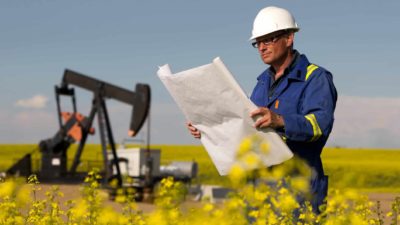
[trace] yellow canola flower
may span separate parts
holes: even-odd
[[[302,193],[305,193],[309,191],[309,184],[308,180],[303,177],[294,177],[289,180],[290,184],[293,189]]]
[[[257,210],[254,210],[250,211],[248,215],[251,217],[256,218],[256,219],[259,218],[260,214],[261,213]]]
[[[74,215],[77,217],[85,217],[87,214],[88,206],[86,202],[82,200],[80,200],[77,204],[74,210]]]
[[[268,224],[267,219],[262,218],[260,219],[256,219],[258,220],[254,223],[252,224],[257,225],[263,225],[270,224],[274,224],[274,225],[278,223],[269,223]]]
[[[250,150],[251,152],[252,146],[252,139],[249,137],[247,137],[243,139],[239,146],[239,148],[237,152],[237,156],[240,156],[245,154],[249,152]]]
[[[263,141],[260,145],[260,152],[264,155],[265,155],[269,154],[270,150],[270,147],[268,143],[264,141],[264,143]]]
[[[170,209],[168,212],[169,220],[174,221],[178,221],[178,220],[180,216],[180,210],[179,212],[178,208],[173,208],[175,209]]]
[[[354,213],[352,213],[352,214],[349,219],[350,219],[350,224],[359,225],[369,225],[368,221],[364,220],[361,216]]]
[[[285,211],[291,211],[297,208],[299,208],[299,205],[295,198],[291,195],[287,194],[289,195],[284,195],[280,200],[282,203],[281,209]]]
[[[162,211],[157,210],[149,215],[148,220],[148,224],[151,225],[167,225],[169,224],[167,218],[164,216]]]
[[[118,179],[112,179],[109,183],[110,187],[115,188],[115,190],[118,186]],[[85,182],[89,182],[88,181],[90,179],[87,178],[86,178],[85,177]],[[87,181],[86,181],[86,179],[87,179]]]
[[[12,181],[7,181],[3,183],[0,183],[0,198],[8,197],[12,197],[13,194],[16,188],[16,183]]]
[[[238,198],[232,198],[225,202],[226,207],[229,209],[237,209],[245,207],[245,204],[243,200]]]
[[[25,221],[25,219],[21,216],[18,216],[14,217],[15,224],[18,224],[16,225],[20,224],[23,225],[21,224],[26,224]]]
[[[23,185],[18,191],[17,195],[16,196],[16,200],[20,205],[24,205],[32,201],[31,194],[31,190],[30,186],[26,185]]]
[[[251,152],[257,152],[258,154],[265,155],[269,154],[270,150],[270,146],[268,142],[258,135],[253,135],[243,138],[239,145],[239,147],[236,153],[236,157],[241,157]]]
[[[274,225],[279,224],[278,218],[276,214],[272,212],[271,212],[267,215],[266,219],[267,217],[267,222],[265,223],[262,224]]]
[[[286,176],[286,172],[284,168],[282,166],[278,166],[274,168],[273,169],[271,173],[271,176],[276,179],[278,180],[284,178],[282,177]]]
[[[243,156],[242,160],[246,167],[246,168],[250,169],[254,169],[258,168],[261,164],[262,162],[260,158],[257,154],[251,152]]]
[[[116,196],[114,201],[118,203],[123,203],[127,201],[127,199],[125,195],[118,195]]]
[[[232,183],[236,186],[244,181],[246,177],[246,173],[245,171],[240,164],[236,163],[234,163],[229,172],[229,177]]]
[[[269,194],[269,193],[265,191],[255,190],[254,196],[255,200],[260,201],[265,201],[267,198]]]
[[[290,194],[289,193],[289,192],[287,188],[282,187],[282,188],[279,189],[278,193],[282,195]]]
[[[103,208],[99,214],[99,216],[97,220],[98,222],[99,220],[100,224],[115,224],[118,220],[119,215],[115,213],[115,212],[112,208],[108,207],[109,208]]]
[[[90,185],[90,187],[94,189],[99,188],[99,183],[97,182],[91,182]]]
[[[210,203],[208,203],[203,206],[203,210],[206,212],[210,212],[214,209],[214,205]]]
[[[162,180],[161,183],[162,184],[164,188],[171,188],[174,184],[173,179],[172,177],[168,177],[168,178]]]
[[[283,212],[291,212],[295,209],[299,208],[300,206],[295,197],[290,193],[288,191],[286,188],[282,188],[278,191],[279,195],[276,197],[278,198],[272,198],[271,201],[274,206],[279,209]]]
[[[215,210],[214,212],[214,216],[220,218],[221,216],[222,218],[224,214],[223,211],[218,209],[219,210]]]
[[[9,217],[2,221],[1,221],[2,223],[0,224],[20,225],[26,224],[25,223],[25,222],[24,218],[20,216],[15,216],[17,217]]]

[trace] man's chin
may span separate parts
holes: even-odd
[[[271,56],[269,55],[262,55],[261,58],[264,63],[269,64],[272,60]]]
[[[264,58],[262,59],[265,64],[270,64],[271,62],[271,60],[270,59],[266,59]]]

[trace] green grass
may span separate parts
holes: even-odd
[[[329,183],[330,187],[351,187],[366,191],[391,192],[400,192],[400,150],[366,149],[326,148],[323,152],[322,157],[324,166],[326,173],[329,177]],[[164,165],[174,161],[196,161],[199,166],[198,182],[210,184],[217,184],[224,185],[228,183],[227,178],[219,176],[205,149],[201,146],[173,145],[151,145],[151,149],[161,149],[161,164]],[[35,145],[0,145],[0,171],[4,171],[14,164],[16,161],[27,153],[36,149],[33,155],[33,169],[37,171],[40,165],[40,154],[37,150]],[[83,152],[81,159],[82,163],[78,169],[80,171],[87,171],[94,167],[102,167],[102,155],[100,145],[87,144]],[[69,163],[71,163],[78,145],[73,145],[68,152]]]

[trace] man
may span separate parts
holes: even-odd
[[[280,133],[288,146],[296,156],[306,161],[314,172],[311,182],[311,186],[313,197],[312,204],[317,212],[327,194],[327,178],[324,173],[320,155],[332,129],[334,118],[333,114],[336,105],[337,95],[333,82],[331,73],[321,67],[309,62],[306,56],[293,49],[294,35],[299,29],[292,15],[287,10],[276,7],[266,7],[259,12],[254,21],[251,39],[253,47],[257,48],[263,62],[271,66],[257,77],[257,83],[250,98],[259,108],[249,114],[252,118],[258,118],[254,124],[255,128],[271,127]],[[192,135],[197,138],[201,137],[200,132],[189,122],[187,126]]]

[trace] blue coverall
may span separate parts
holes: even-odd
[[[285,124],[285,128],[277,130],[285,139],[288,146],[296,156],[306,161],[316,174],[311,181],[311,190],[314,197],[311,202],[315,210],[322,204],[327,194],[327,190],[328,182],[324,172],[320,155],[332,129],[334,120],[334,113],[337,97],[337,93],[333,81],[332,74],[324,68],[310,63],[305,55],[301,55],[294,49],[294,58],[291,64],[285,71],[282,77],[273,85],[273,80],[272,76],[274,72],[272,67],[265,70],[257,79],[258,81],[251,95],[251,99],[258,107],[267,107],[272,111],[283,116]]]

